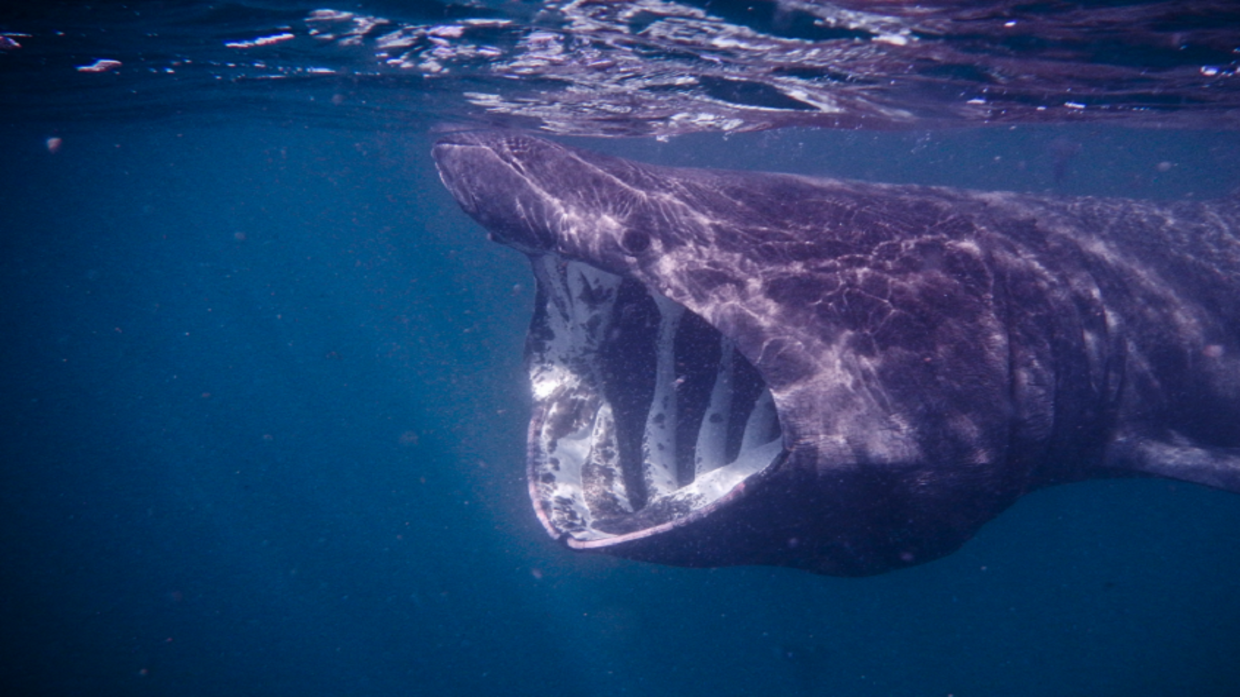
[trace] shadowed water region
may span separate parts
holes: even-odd
[[[1048,489],[1027,496],[950,557],[872,579],[840,579],[775,568],[682,569],[572,553],[548,538],[530,512],[524,472],[529,396],[521,355],[534,297],[523,257],[488,241],[441,185],[429,155],[435,129],[422,120],[402,129],[390,113],[307,119],[290,106],[321,88],[284,87],[267,109],[230,101],[229,84],[198,93],[209,109],[169,102],[156,119],[125,112],[73,119],[58,95],[53,109],[1,112],[0,360],[0,687],[6,694],[593,695],[1187,695],[1227,697],[1240,690],[1239,501],[1234,494],[1163,480],[1106,480]],[[901,183],[1167,200],[1228,196],[1240,182],[1240,137],[1221,130],[1135,130],[1091,124],[1005,125],[988,128],[883,132],[785,129],[725,136],[704,131],[669,139],[565,141],[657,164],[773,170]],[[243,14],[246,37],[261,36],[255,14]],[[34,33],[8,17],[3,32]]]

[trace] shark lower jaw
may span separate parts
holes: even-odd
[[[553,255],[531,256],[539,287],[526,352],[534,402],[528,442],[529,489],[537,513],[550,534],[577,548],[605,547],[683,525],[717,508],[743,489],[744,480],[773,466],[783,455],[782,433],[770,392],[760,375],[729,341],[703,319],[634,280]]]

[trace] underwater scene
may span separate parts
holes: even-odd
[[[1240,695],[1240,275],[1239,13],[1225,4],[683,2],[352,2],[329,7],[277,2],[12,3],[0,10],[0,322],[0,690],[11,695],[670,695],[975,696]],[[931,230],[948,242],[890,252],[908,288],[935,279],[916,304],[893,279],[873,291],[879,254]]]

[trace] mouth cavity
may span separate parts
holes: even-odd
[[[770,392],[756,370],[727,339],[699,316],[632,279],[552,255],[531,256],[539,288],[526,351],[534,399],[528,446],[529,489],[537,512],[548,532],[578,548],[601,547],[661,532],[711,510],[752,475],[772,466],[783,453],[780,425]]]

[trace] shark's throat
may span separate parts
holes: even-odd
[[[723,336],[700,317],[633,280],[553,255],[531,257],[539,290],[526,353],[535,403],[529,438],[529,483],[536,509],[549,532],[577,543],[604,542],[673,524],[727,496],[748,477],[772,465],[782,453],[781,429],[769,391],[756,371]]]

